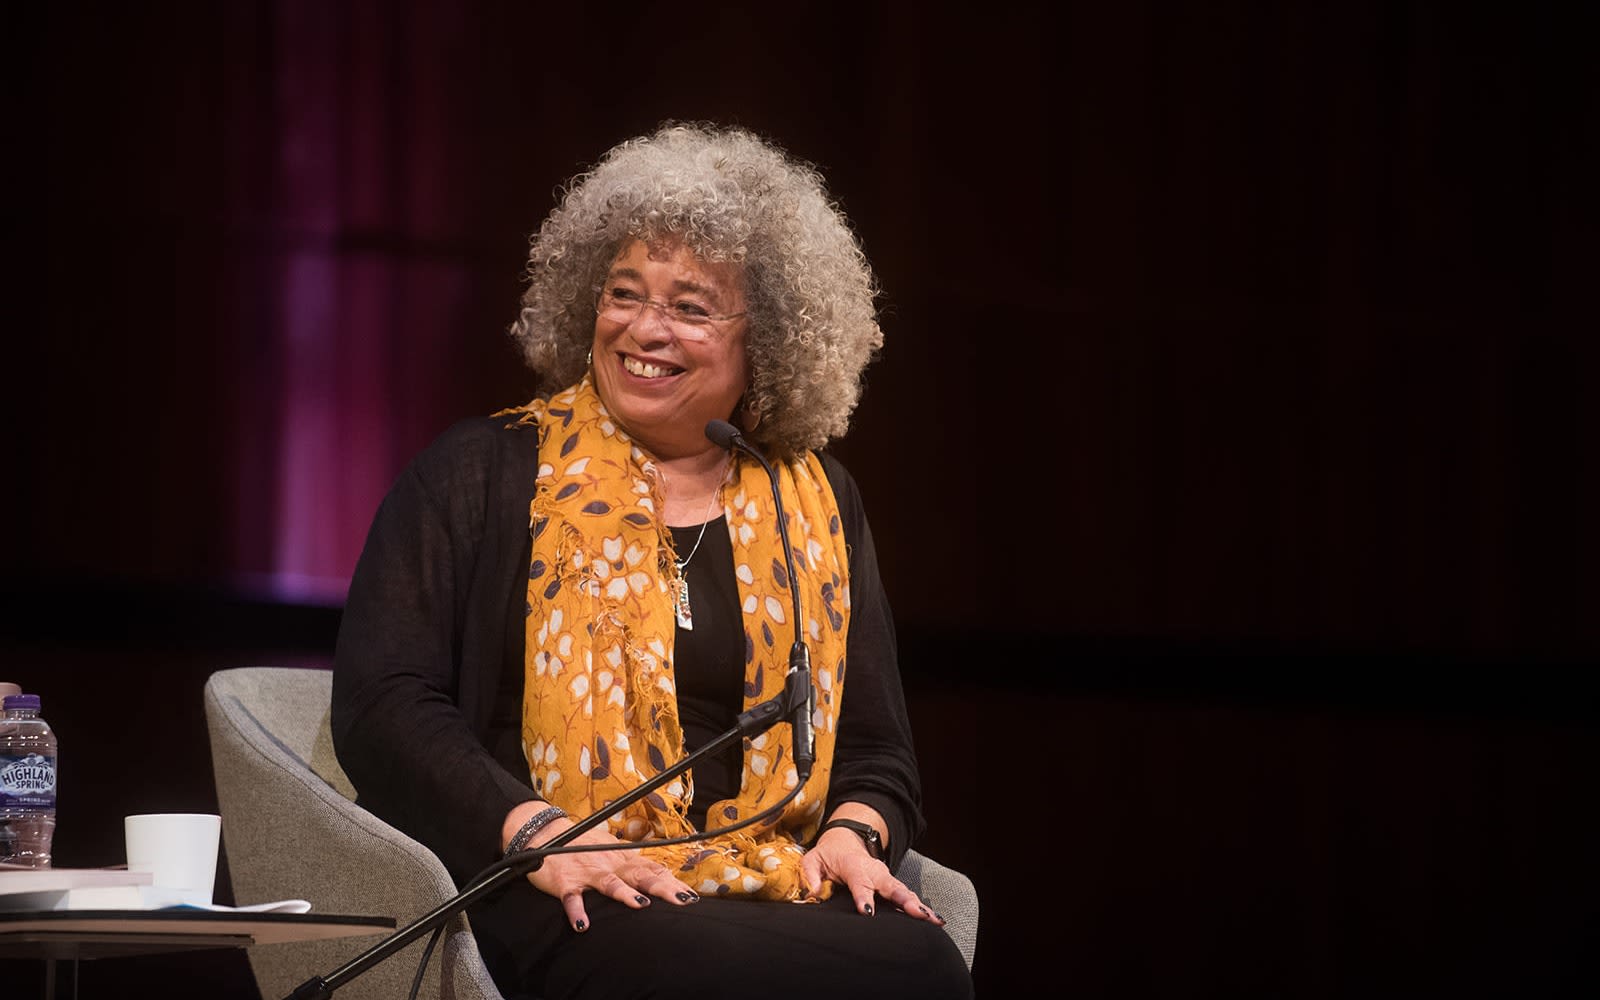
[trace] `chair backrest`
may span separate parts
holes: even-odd
[[[213,674],[206,685],[205,703],[223,831],[223,846],[236,902],[246,904],[293,898],[309,899],[318,912],[394,916],[401,926],[454,895],[456,887],[434,853],[354,804],[354,791],[333,753],[329,724],[331,673],[325,670],[259,667],[223,670]],[[379,939],[346,938],[252,948],[248,958],[264,998],[286,995],[314,975],[329,974]],[[434,955],[419,997],[466,1000],[501,1000],[463,918],[455,919]],[[378,1000],[407,995],[424,947],[424,937],[338,989],[340,1000]]]
[[[356,792],[337,759],[331,736],[331,671],[318,669],[248,668],[220,672],[213,681],[217,693],[235,699],[241,708],[286,751],[349,801],[356,801]]]

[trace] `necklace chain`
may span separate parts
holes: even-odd
[[[715,505],[727,476],[727,470],[732,461],[732,456],[729,456],[724,465],[722,473],[712,491],[709,497],[705,513],[702,519],[701,529],[695,543],[688,556],[680,560],[673,560],[681,576],[683,570],[693,558],[698,549],[710,522],[711,512]],[[664,480],[665,472],[661,472]]]
[[[727,475],[726,467],[716,487],[712,490],[696,541],[687,556],[681,560],[674,559],[677,577],[673,600],[676,620],[679,627],[685,630],[693,630],[692,608],[690,602],[688,583],[684,571],[697,552],[711,519],[711,512],[719,497],[721,489]],[[731,466],[732,457],[727,460]]]
[[[712,493],[710,501],[706,507],[705,518],[702,522],[700,531],[695,543],[688,556],[680,560],[674,560],[680,575],[696,553],[705,534],[706,529],[710,522],[710,515],[721,489],[720,484]]]

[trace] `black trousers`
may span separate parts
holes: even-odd
[[[591,891],[584,896],[591,927],[581,934],[571,929],[559,902],[522,881],[483,899],[468,914],[479,949],[501,991],[511,1000],[601,1000],[605,998],[693,998],[697,1000],[843,1000],[854,997],[882,1000],[894,997],[964,1000],[973,996],[973,983],[959,951],[943,929],[887,906],[871,918],[856,912],[846,892],[820,904],[742,901],[711,897],[680,907],[658,899],[637,911]]]

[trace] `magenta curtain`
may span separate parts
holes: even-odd
[[[227,69],[227,217],[235,225],[238,285],[253,291],[235,322],[252,330],[252,360],[272,376],[241,379],[235,419],[257,462],[235,464],[234,540],[241,546],[236,565],[277,597],[341,601],[367,526],[398,465],[447,417],[456,362],[450,348],[470,322],[465,302],[472,290],[467,182],[460,155],[472,150],[470,133],[450,111],[457,104],[455,65],[464,15],[457,5],[369,3],[329,5],[308,0],[231,13],[225,37],[249,41],[230,53]]]

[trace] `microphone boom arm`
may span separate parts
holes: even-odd
[[[324,977],[314,977],[295,989],[285,1000],[328,1000],[335,990],[443,923],[484,896],[519,877],[540,869],[546,857],[557,854],[620,849],[615,845],[581,845],[563,850],[570,842],[603,822],[608,817],[640,800],[705,759],[716,754],[735,741],[765,730],[785,712],[787,692],[741,713],[733,727],[647,781],[578,822],[542,846],[508,856],[475,877],[467,888]]]

